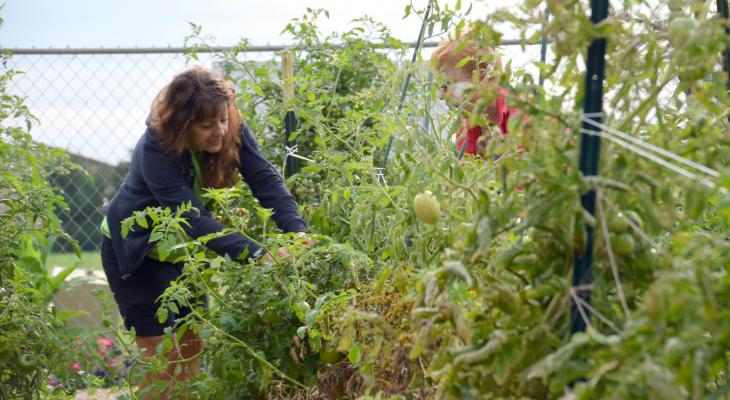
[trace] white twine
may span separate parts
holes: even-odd
[[[285,146],[286,153],[286,157],[292,157],[300,159],[311,162],[316,164],[316,161],[313,160],[295,153],[298,151],[298,145],[293,145],[295,146]]]
[[[380,183],[387,187],[387,182],[386,178],[384,174],[385,168],[379,167],[374,167],[376,179],[378,183]]]
[[[627,134],[604,124],[589,118],[591,116],[595,115],[596,113],[591,114],[584,114],[583,121],[625,140],[674,160],[685,165],[693,168],[713,177],[719,177],[720,173],[717,171],[680,156],[676,154],[651,144],[633,136]]]

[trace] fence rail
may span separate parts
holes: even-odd
[[[95,54],[182,54],[189,48],[183,47],[169,47],[143,47],[77,48],[65,47],[67,48],[37,48],[33,47],[29,48],[8,48],[0,49],[0,52],[11,52],[16,55],[72,55]],[[244,47],[224,46],[216,46],[195,48],[197,53],[208,53],[229,52],[235,50],[251,53],[270,52],[278,52],[290,49],[290,46],[280,45],[266,45],[262,46],[248,46]],[[519,39],[508,39],[501,42],[501,46],[513,46],[522,45],[523,41]],[[429,41],[422,44],[422,48],[432,48],[437,46],[439,42],[433,41]],[[407,42],[405,47],[412,48],[416,47],[416,42]],[[543,42],[526,42],[525,45],[535,45],[540,44]],[[385,43],[384,48],[395,48]]]

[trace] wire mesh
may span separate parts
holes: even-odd
[[[38,119],[31,132],[34,138],[40,142],[67,150],[75,161],[83,167],[94,180],[90,181],[80,173],[57,178],[56,182],[66,195],[70,210],[62,215],[65,230],[78,241],[83,251],[97,251],[100,238],[98,227],[103,215],[103,206],[111,196],[123,177],[134,145],[145,128],[144,123],[154,96],[174,74],[184,68],[186,61],[182,54],[112,54],[97,53],[89,54],[15,54],[9,67],[24,72],[10,83],[9,92],[27,97],[26,103]],[[57,242],[55,251],[69,251],[68,244]],[[204,53],[199,61],[203,64],[209,64],[211,55]]]
[[[65,231],[78,242],[84,252],[84,268],[76,271],[68,278],[53,301],[54,307],[70,317],[67,326],[70,336],[92,342],[92,352],[102,352],[113,342],[113,351],[122,354],[112,333],[121,322],[101,267],[101,260],[98,253],[101,237],[99,226],[104,214],[105,206],[126,174],[133,147],[145,129],[145,123],[153,98],[174,75],[193,63],[215,68],[218,53],[199,53],[197,60],[187,60],[182,51],[142,49],[138,52],[106,51],[102,49],[86,49],[58,51],[40,49],[13,55],[7,68],[23,71],[9,83],[9,93],[26,97],[26,104],[38,120],[31,129],[32,138],[42,143],[65,149],[92,179],[80,171],[53,178],[63,193],[70,208],[61,215]],[[504,59],[512,60],[512,69],[524,69],[536,78],[538,70],[532,64],[540,59],[540,45],[521,46],[505,45],[502,49]],[[71,251],[69,243],[55,242],[48,267],[53,276],[69,263],[70,257],[54,257]],[[267,61],[273,59],[278,48],[273,47],[238,56],[247,61]],[[69,352],[69,369],[92,368],[74,360],[80,350],[72,348]],[[422,51],[423,60],[427,60],[432,50],[432,43]],[[120,356],[107,355],[104,362],[111,363]]]
[[[170,79],[189,64],[194,63],[216,68],[216,53],[199,53],[196,60],[187,60],[182,51],[172,52],[167,49],[140,49],[139,53],[107,52],[103,49],[84,49],[75,53],[71,50],[44,52],[40,50],[14,55],[8,67],[23,72],[10,82],[9,92],[26,97],[26,103],[38,120],[31,130],[34,139],[45,144],[65,149],[76,163],[83,167],[91,179],[79,171],[54,179],[65,195],[70,210],[61,214],[65,231],[79,243],[86,257],[97,271],[79,273],[77,283],[68,284],[66,290],[73,294],[60,296],[59,303],[65,309],[85,310],[90,317],[77,317],[80,325],[97,323],[102,311],[100,302],[87,292],[103,279],[98,252],[101,237],[99,226],[104,214],[104,208],[125,175],[134,145],[145,130],[145,123],[153,98]],[[540,46],[532,45],[524,47],[508,45],[503,47],[504,58],[512,60],[512,68],[534,68],[530,73],[537,77],[537,71],[531,64],[539,59]],[[264,61],[275,57],[273,52],[258,51],[241,55],[245,60]],[[58,241],[52,251],[57,254],[71,251],[69,244]],[[428,46],[423,51],[422,56],[427,59],[432,49]],[[66,265],[48,265],[52,268]]]
[[[67,199],[69,210],[62,214],[65,229],[85,251],[98,251],[100,240],[99,224],[103,216],[104,207],[125,175],[133,147],[145,128],[144,124],[154,97],[173,76],[191,63],[182,52],[172,52],[168,49],[139,49],[139,53],[118,53],[108,49],[84,49],[74,53],[71,48],[61,54],[57,51],[34,50],[31,54],[14,54],[8,67],[24,72],[9,83],[9,92],[27,97],[26,103],[38,119],[31,132],[34,138],[40,142],[65,149],[92,177],[92,182],[80,172],[57,178],[55,183],[60,186]],[[512,60],[512,68],[526,68],[537,77],[537,70],[531,63],[540,59],[540,45],[532,45],[523,47],[509,44],[503,47],[504,58]],[[275,57],[274,53],[259,50],[255,53],[243,53],[246,60],[263,61]],[[199,53],[194,63],[214,67],[217,53]],[[57,242],[54,249],[58,252],[71,251],[68,243]],[[431,51],[430,46],[423,50],[423,56],[427,58]]]

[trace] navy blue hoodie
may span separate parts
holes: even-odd
[[[185,227],[187,234],[193,238],[220,231],[225,227],[214,220],[210,212],[206,210],[195,194],[193,188],[194,173],[190,152],[185,152],[177,158],[162,150],[158,136],[150,126],[135,147],[128,173],[117,192],[109,203],[107,217],[112,242],[122,278],[126,278],[138,268],[149,251],[154,247],[154,243],[149,243],[150,230],[135,226],[123,240],[121,236],[121,221],[132,215],[134,211],[141,211],[148,207],[168,207],[174,211],[180,204],[189,202],[200,211],[199,215],[192,212],[184,214],[191,227]],[[279,174],[260,152],[256,141],[246,124],[241,125],[240,172],[244,180],[263,207],[273,209],[273,219],[284,232],[298,232],[308,230],[298,212],[295,199],[288,190]],[[207,247],[219,254],[237,258],[246,248],[252,256],[260,247],[240,235],[230,234],[208,241]]]

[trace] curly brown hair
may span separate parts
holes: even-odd
[[[223,188],[232,186],[236,183],[238,169],[240,165],[239,152],[241,144],[239,133],[242,122],[242,117],[235,105],[235,91],[232,85],[216,73],[201,66],[193,66],[177,75],[166,87],[162,89],[153,102],[151,112],[151,126],[160,139],[162,147],[172,155],[179,156],[191,146],[189,127],[198,122],[215,117],[222,107],[228,107],[228,130],[224,137],[221,151],[217,153],[203,152],[203,171],[204,187]]]

